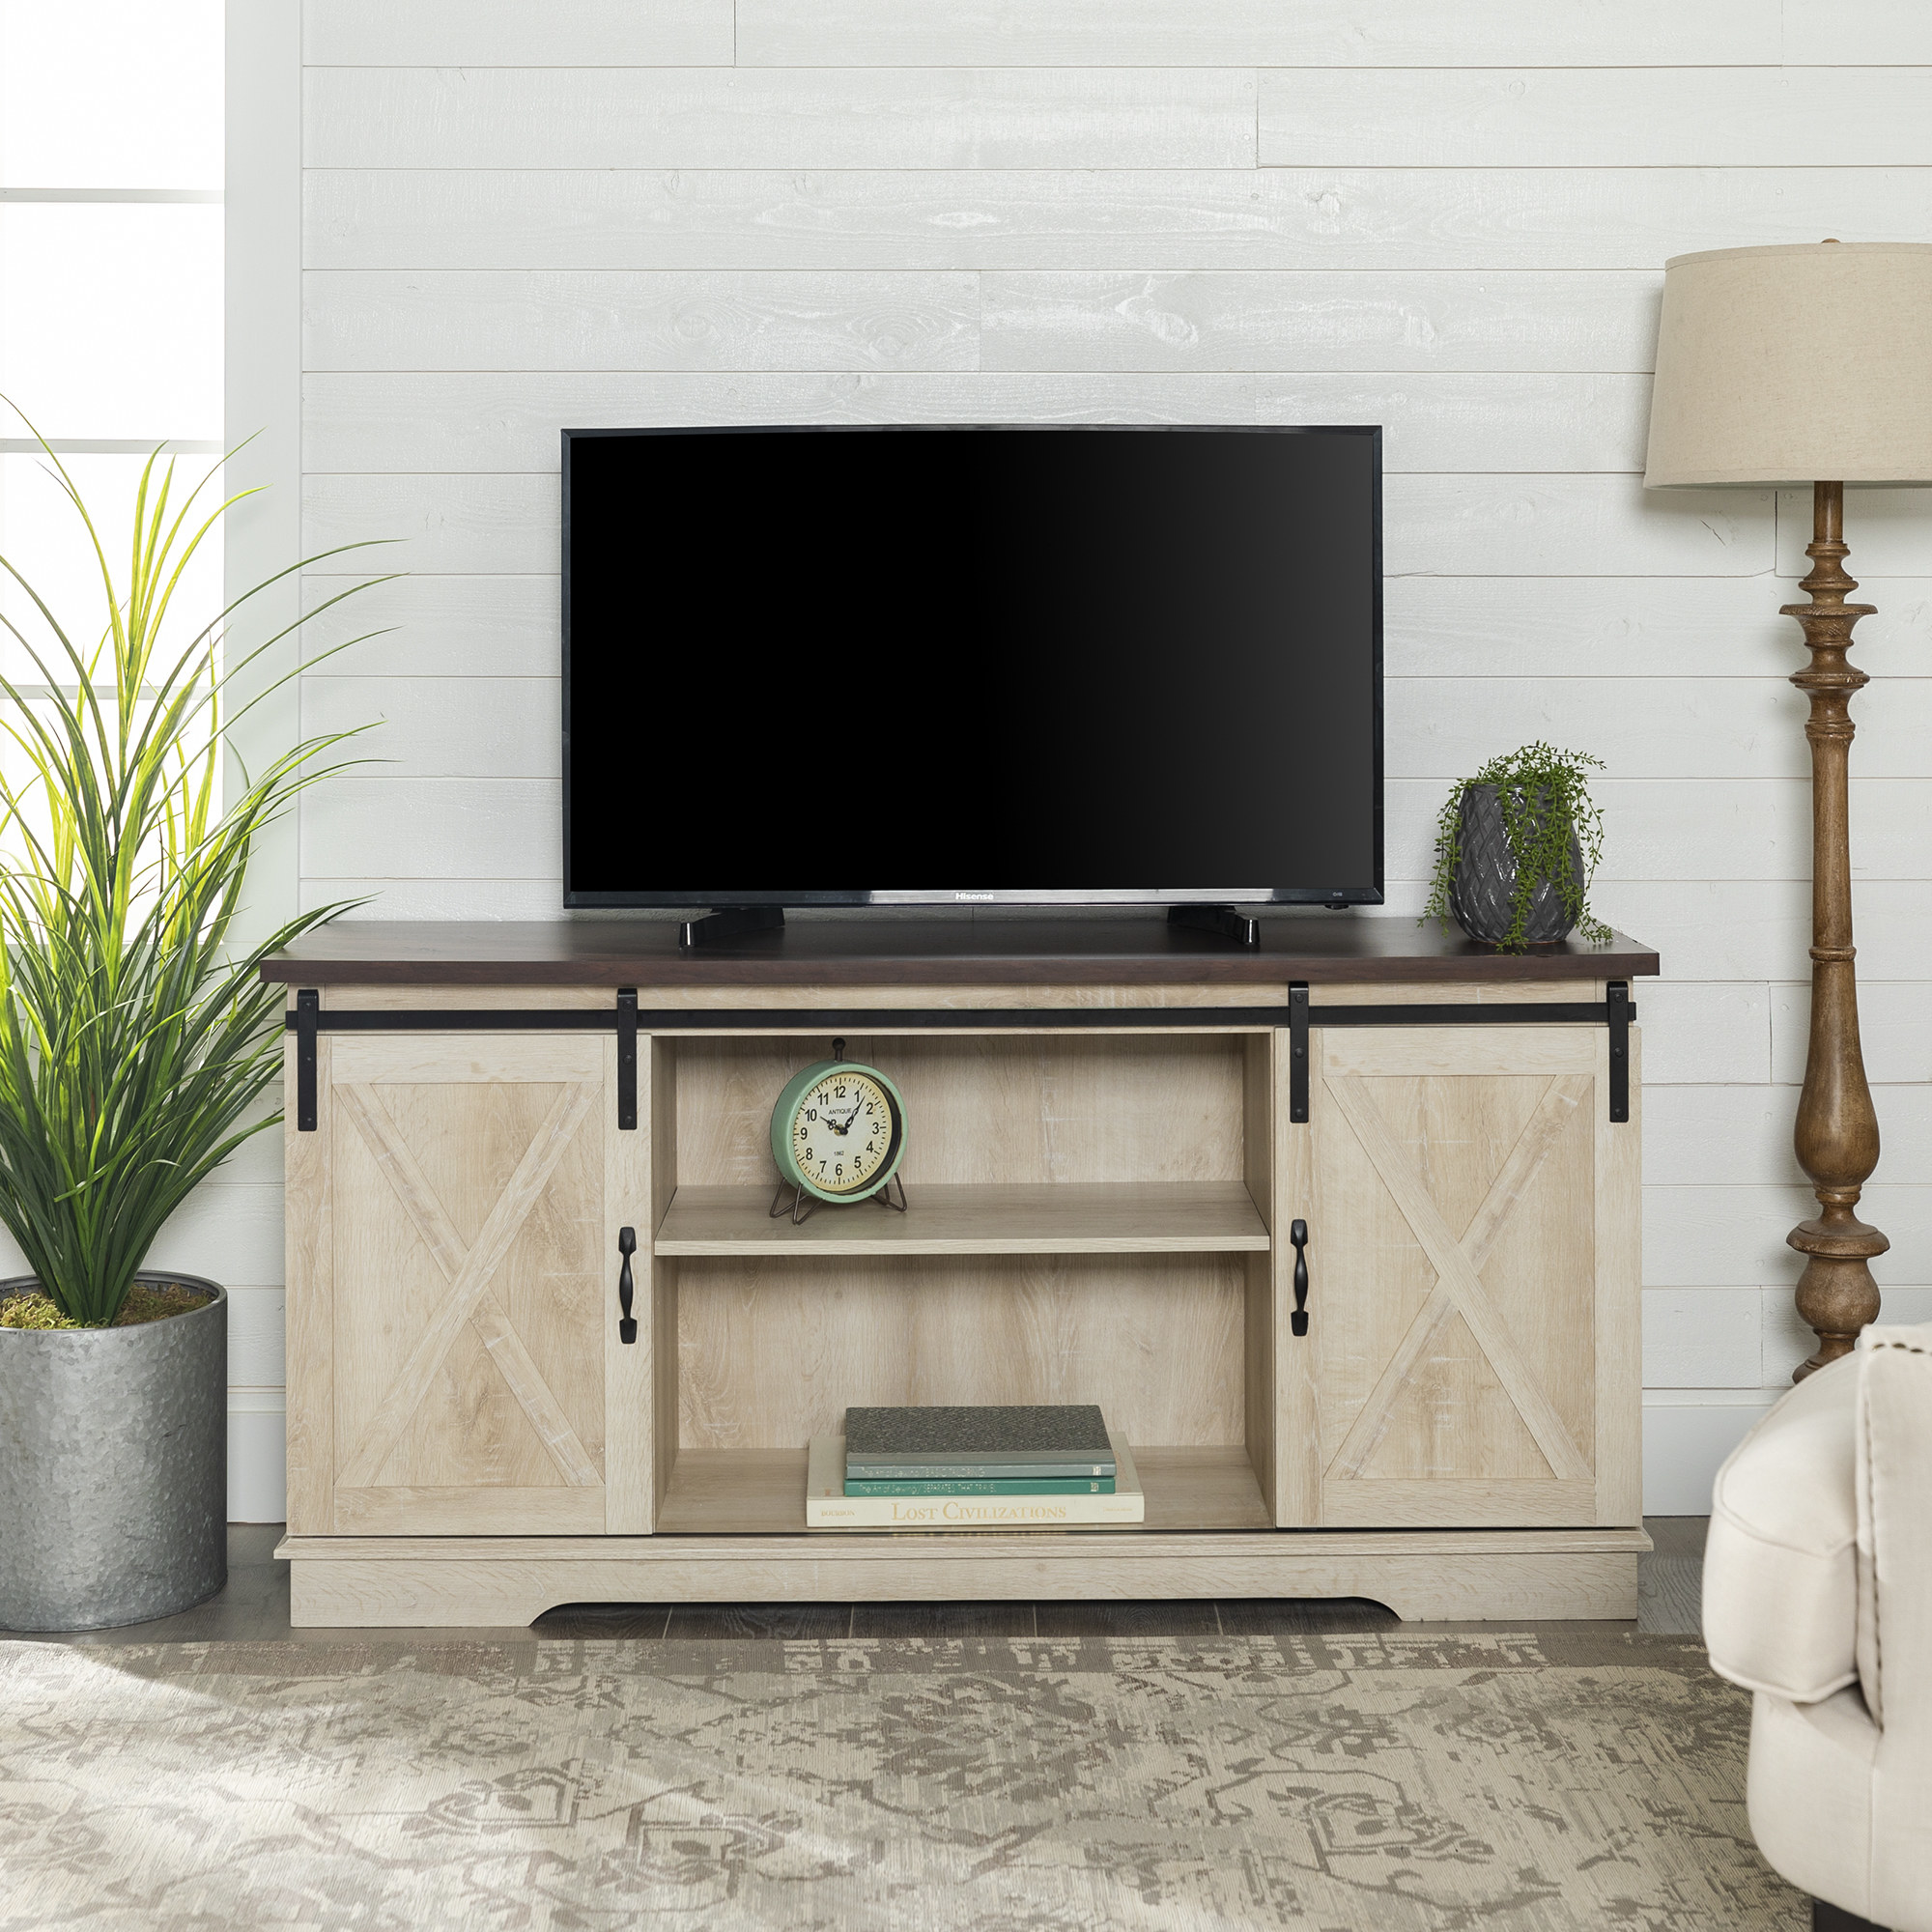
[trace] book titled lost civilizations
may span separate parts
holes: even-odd
[[[848,1493],[847,1445],[842,1437],[824,1435],[812,1438],[809,1452],[807,1528],[895,1529],[930,1531],[1125,1526],[1143,1523],[1146,1504],[1125,1439],[1115,1434],[1108,1442],[1109,1460],[1114,1465],[1112,1493],[975,1493],[949,1485],[941,1493],[921,1493],[901,1485],[884,1493]]]

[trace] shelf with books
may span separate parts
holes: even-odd
[[[806,1534],[807,1449],[680,1449],[659,1512],[658,1532],[669,1535]],[[1146,1498],[1146,1520],[1140,1527],[1055,1530],[1037,1534],[1134,1536],[1155,1531],[1266,1529],[1273,1526],[1246,1450],[1238,1445],[1134,1446],[1133,1454]],[[894,1535],[898,1532],[871,1530],[816,1530],[810,1533],[814,1544],[851,1536]],[[984,1536],[982,1530],[917,1532],[923,1540],[933,1535]]]
[[[1018,1184],[925,1183],[911,1191],[909,1211],[902,1215],[870,1203],[821,1208],[801,1224],[771,1215],[772,1191],[763,1185],[679,1185],[657,1232],[654,1251],[661,1257],[742,1257],[779,1254],[899,1256],[1268,1252],[1270,1233],[1245,1184],[1232,1181]]]

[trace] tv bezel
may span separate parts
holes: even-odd
[[[910,422],[906,423],[759,424],[580,428],[561,429],[561,808],[563,905],[566,910],[676,910],[721,906],[798,908],[985,906],[1050,909],[1162,907],[1205,901],[1250,905],[1378,905],[1384,903],[1383,547],[1381,425]],[[1100,890],[898,889],[837,892],[753,890],[583,891],[572,889],[572,715],[571,447],[574,441],[613,437],[889,434],[908,431],[1027,434],[1155,434],[1173,431],[1236,435],[1358,436],[1370,438],[1372,452],[1372,643],[1373,885]]]

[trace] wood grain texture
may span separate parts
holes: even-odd
[[[561,422],[623,421],[692,427],[757,420],[776,423],[1130,421],[1207,423],[1379,422],[1386,471],[1640,471],[1650,384],[1643,374],[1513,374],[1435,370],[1401,373],[1203,373],[703,371],[633,372],[322,371],[305,379],[310,472],[555,472]],[[357,636],[407,611],[411,628],[367,648],[370,655],[418,648],[414,628],[442,614],[402,586],[384,585],[318,621],[310,644]],[[514,668],[554,668],[556,590],[545,584],[545,660]],[[476,613],[486,640],[502,620],[487,609]],[[356,653],[347,652],[327,668],[354,671]]]
[[[1671,690],[1671,706],[1649,726],[1611,712],[1618,687],[1616,678],[1560,678],[1542,691],[1510,693],[1524,726],[1577,730],[1585,721],[1599,721],[1593,735],[1620,779],[1675,779],[1696,757],[1702,782],[1739,779],[1804,781],[1806,777],[1803,706],[1776,684],[1743,684],[1736,678],[1685,678]],[[1477,765],[1466,753],[1487,741],[1480,720],[1443,716],[1444,682],[1419,677],[1389,691],[1391,761],[1413,775],[1452,780]],[[1887,779],[1922,783],[1917,753],[1932,717],[1932,679],[1915,678],[1887,686],[1888,706],[1860,719],[1859,764],[1865,781]],[[1884,878],[1884,868],[1867,863],[1863,867]],[[1726,877],[1717,867],[1703,877]]]
[[[1855,730],[1849,704],[1870,680],[1847,659],[1856,624],[1872,607],[1847,600],[1860,586],[1845,569],[1844,485],[1821,480],[1814,485],[1812,539],[1805,552],[1813,566],[1801,583],[1808,601],[1782,607],[1803,630],[1811,662],[1789,681],[1807,696],[1813,826],[1810,1019],[1805,1068],[1794,1132],[1794,1147],[1820,1207],[1785,1237],[1806,1260],[1794,1295],[1798,1312],[1818,1336],[1818,1348],[1793,1375],[1799,1380],[1851,1352],[1859,1332],[1878,1318],[1881,1298],[1868,1264],[1889,1250],[1889,1238],[1857,1213],[1863,1183],[1871,1178],[1880,1156],[1879,1125],[1862,1059],[1858,1014],[1852,895],[1849,757]]]
[[[847,1056],[882,1069],[903,1095],[907,1125],[901,1173],[909,1189],[938,1182],[1030,1186],[1067,1183],[1219,1183],[1239,1190],[1243,1160],[1240,1138],[1241,1046],[1238,1037],[1157,1033],[1101,1037],[1026,1033],[956,1038],[849,1037]],[[771,1175],[770,1112],[775,1097],[811,1050],[786,1040],[690,1039],[680,1045],[679,1126],[680,1171],[685,1185],[768,1188]]]
[[[492,1309],[492,1282],[600,1094],[601,1086],[567,1082],[556,1094],[475,1236],[467,1242],[455,1229],[394,1120],[374,1092],[337,1078],[331,1094],[359,1135],[448,1288],[446,1297],[377,1402],[364,1415],[352,1451],[342,1465],[341,1481],[353,1489],[371,1486],[423,1406],[455,1343],[458,1325],[482,1314],[480,1339],[569,1486],[601,1486],[601,1471],[588,1457],[519,1341],[499,1304]],[[408,1066],[392,1069],[390,1084],[404,1084],[412,1075]]]
[[[607,1167],[602,1102],[613,1102],[613,1038],[443,1037],[431,1041],[397,1036],[327,1042],[320,1061],[319,1133],[330,1178],[324,1229],[332,1262],[325,1306],[292,1335],[291,1373],[298,1411],[328,1399],[332,1448],[323,1474],[332,1526],[527,1533],[551,1505],[553,1522],[604,1527],[605,1375],[600,1318]],[[319,1218],[306,1184],[298,1187],[298,1222]]]
[[[336,1487],[332,1499],[337,1534],[372,1536],[466,1535],[486,1534],[540,1536],[602,1533],[607,1523],[603,1490],[543,1489],[508,1490],[490,1485],[387,1485],[370,1488]]]
[[[928,1258],[915,1273],[888,1264],[831,1260],[679,1261],[680,1436],[685,1448],[799,1447],[815,1435],[837,1433],[849,1404],[1097,1402],[1112,1424],[1137,1442],[1232,1446],[1243,1442],[1244,1265],[1240,1257]]]
[[[1590,1520],[1600,1507],[1594,1479],[1553,1480],[1547,1478],[1531,1480],[1492,1479],[1457,1483],[1453,1505],[1446,1499],[1441,1482],[1432,1479],[1341,1480],[1323,1483],[1322,1520],[1328,1528],[1386,1528],[1441,1526],[1452,1511],[1457,1522],[1504,1528],[1573,1524]]]
[[[1321,1066],[1325,1078],[1374,1077],[1397,1071],[1404,1078],[1533,1076],[1593,1073],[1596,1034],[1586,1027],[1536,1025],[1501,1029],[1406,1027],[1320,1030]]]
[[[336,1462],[332,1363],[334,1196],[331,1131],[290,1136],[285,1168],[287,1406],[287,1519],[294,1533],[325,1535],[332,1528],[331,1493]],[[297,1118],[297,1066],[293,1037],[284,1049],[283,1110],[286,1119]],[[329,1082],[333,1040],[317,1038],[318,1100]]]
[[[802,1449],[684,1450],[663,1512],[662,1532],[668,1535],[796,1534],[804,1525],[808,1451]],[[1145,1530],[1259,1530],[1269,1524],[1245,1451],[1232,1446],[1135,1446],[1131,1450],[1147,1499]]]
[[[658,1188],[675,1182],[675,1144],[666,1125],[667,1100],[659,1083],[675,1075],[648,1041],[639,1041],[636,1127],[616,1127],[617,1042],[614,1034],[601,1039],[604,1170],[602,1245],[604,1276],[597,1303],[604,1373],[606,1527],[612,1533],[646,1533],[654,1527],[659,1480],[655,1401],[664,1371],[659,1359],[660,1324],[655,1315],[658,1288],[650,1247]],[[638,1243],[633,1264],[637,1340],[627,1346],[619,1340],[619,1231],[632,1227]]]
[[[1277,1274],[1281,1264],[1277,1237],[1268,1250],[1249,1256],[1244,1282],[1243,1392],[1246,1455],[1259,1486],[1266,1524],[1275,1523],[1278,1490],[1277,1448]],[[1285,1036],[1279,1029],[1248,1037],[1243,1050],[1242,1144],[1245,1189],[1271,1236],[1277,1228],[1276,1200],[1279,1162],[1276,1145],[1277,1056],[1287,1053]]]
[[[1562,1030],[1510,1028],[1466,1037],[1447,1060],[1422,1028],[1316,1034],[1317,1081],[1312,1110],[1311,1271],[1317,1283],[1323,1521],[1428,1520],[1432,1490],[1439,1524],[1625,1520],[1637,1434],[1629,1372],[1637,1290],[1629,1252],[1638,1223],[1635,1132],[1605,1119],[1605,1035],[1577,1027],[1569,1068],[1555,1069],[1547,1051]]]
[[[600,1076],[601,1043],[591,1036],[520,1035],[346,1035],[332,1041],[335,1081],[347,1083],[404,1085],[464,1085],[485,1087],[561,1081],[576,1085],[592,1083]]]
[[[1292,911],[1265,916],[1255,949],[1233,949],[1143,914],[1117,919],[906,917],[797,919],[782,932],[684,953],[673,923],[646,918],[512,922],[343,922],[317,929],[263,963],[264,979],[292,984],[639,986],[680,985],[787,988],[837,985],[859,1007],[858,991],[873,987],[986,984],[1248,986],[1258,976],[1326,983],[1432,985],[1569,983],[1658,973],[1658,955],[1621,934],[1600,948],[1570,941],[1524,955],[1503,955],[1431,925]]]
[[[1800,57],[1814,66],[1858,65],[1875,61],[1932,66],[1932,17],[1913,0],[1781,0],[1786,55]]]
[[[1378,1380],[1328,1468],[1335,1476],[1357,1477],[1384,1443],[1390,1407],[1397,1396],[1412,1394],[1423,1349],[1452,1318],[1459,1318],[1557,1480],[1582,1483],[1592,1471],[1567,1426],[1517,1350],[1514,1339],[1485,1289],[1480,1275],[1496,1238],[1554,1144],[1571,1125],[1590,1091],[1575,1079],[1550,1081],[1460,1239],[1443,1218],[1423,1173],[1398,1146],[1364,1076],[1326,1073],[1323,1084],[1435,1272],[1436,1286],[1415,1321],[1395,1357],[1401,1370]]]
[[[1866,235],[1915,234],[1922,223],[1922,190],[1913,168],[1792,167],[1447,169],[1436,167],[997,169],[533,168],[347,167],[310,170],[303,185],[309,270],[1632,270],[1652,274],[1670,254],[1719,246],[1807,242],[1842,226]]]
[[[304,77],[303,156],[307,167],[783,168],[920,167],[1226,167],[1253,164],[1257,78],[1252,71],[1202,69],[1141,72],[1126,69],[824,71],[671,69],[497,70],[311,68]]]
[[[737,59],[747,65],[1105,65],[1173,67],[1195,65],[1430,69],[1515,64],[1561,66],[1775,63],[1781,55],[1776,11],[1749,0],[1720,0],[1690,10],[1656,0],[1610,9],[1583,0],[1465,0],[1450,14],[1425,0],[1319,0],[1287,8],[1268,0],[1205,0],[1181,13],[1167,0],[970,0],[942,8],[907,7],[895,0],[738,0]]]
[[[964,1534],[956,1538],[813,1535],[590,1540],[562,1538],[423,1540],[290,1539],[277,1551],[292,1562],[292,1622],[296,1628],[475,1627],[525,1624],[563,1602],[1014,1601],[1111,1597],[1370,1598],[1411,1619],[1632,1619],[1637,1608],[1637,1556],[1650,1541],[1641,1531],[1599,1532],[1630,1539],[1606,1548],[1538,1547],[1575,1532],[1548,1529],[1513,1532],[1497,1546],[1484,1546],[1473,1534],[1432,1548],[1418,1534],[1230,1532],[1210,1538],[1148,1530],[1065,1534],[1065,1544]]]
[[[560,785],[556,780],[458,779],[384,779],[345,773],[304,797],[299,813],[305,860],[319,876],[369,881],[449,877],[468,880],[528,879],[545,881],[545,911],[557,905],[561,871]]]
[[[867,1201],[849,1208],[821,1208],[802,1225],[769,1215],[770,1186],[685,1186],[673,1199],[657,1236],[658,1254],[693,1257],[846,1255],[883,1260],[914,1256],[1267,1252],[1269,1232],[1243,1183],[1071,1183],[1003,1185],[921,1182],[917,1203],[902,1218]]]
[[[1629,1036],[1630,1120],[1626,1125],[1597,1133],[1595,1164],[1596,1324],[1593,1345],[1597,1367],[1595,1467],[1599,1522],[1637,1524],[1642,1515],[1642,1416],[1643,1365],[1642,1221],[1643,1029],[1634,1025]],[[1607,1034],[1598,1042],[1597,1091],[1605,1092],[1609,1075]]]
[[[731,64],[735,56],[732,0],[571,0],[563,6],[532,4],[532,0],[412,0],[403,8],[379,0],[303,0],[302,55],[304,66],[562,67],[626,66],[671,67]]]
[[[310,370],[456,369],[875,370],[900,368],[967,369],[977,366],[979,291],[972,276],[924,273],[772,271],[744,273],[547,270],[312,270],[305,278],[304,360]]]
[[[559,579],[554,570],[540,575],[425,579],[406,577],[382,584],[311,621],[303,630],[305,661],[312,664],[335,646],[379,632],[328,657],[303,677],[303,696],[327,700],[316,688],[325,677],[432,676],[452,680],[554,678],[560,662]],[[312,611],[343,584],[342,579],[309,575],[303,579],[303,610]]]
[[[1636,167],[1922,166],[1932,159],[1932,71],[1912,66],[1817,69],[1802,67],[1497,69],[1478,71],[1306,71],[1262,74],[1259,155],[1263,166]]]
[[[1761,579],[1685,578],[1611,581],[1594,572],[1574,578],[1394,579],[1385,582],[1385,654],[1389,675],[1524,679],[1544,688],[1576,676],[1603,676],[1612,663],[1630,679],[1760,678],[1787,675],[1799,661],[1791,627],[1772,609]],[[1892,675],[1918,676],[1932,644],[1932,581],[1901,579],[1866,584],[1881,612],[1865,622],[1874,635],[1867,664]],[[1678,777],[1703,776],[1702,759],[1679,768]],[[1528,691],[1508,696],[1512,706],[1539,696]]]
[[[1378,370],[1647,371],[1654,355],[1653,274],[1577,276],[1546,272],[1395,274],[1218,270],[1161,273],[1118,270],[989,271],[981,277],[983,362],[991,370]]]
[[[549,676],[499,681],[478,675],[418,679],[395,675],[315,675],[302,680],[302,727],[310,736],[355,725],[376,725],[362,741],[366,755],[381,760],[384,778],[533,778],[555,781],[560,776],[561,712],[560,684],[553,669]]]
[[[1646,1529],[1567,1526],[1518,1532],[1492,1530],[1316,1533],[1288,1539],[1271,1534],[1240,1540],[1241,1549],[1302,1548],[1323,1556],[1354,1554],[1373,1556],[1406,1549],[1424,1557],[1464,1554],[1477,1556],[1641,1554],[1656,1547]],[[559,1536],[534,1541],[479,1536],[441,1538],[308,1538],[282,1536],[272,1553],[279,1562],[332,1557],[354,1562],[389,1557],[406,1562],[488,1562],[542,1566],[558,1560],[652,1558],[666,1551],[665,1543],[645,1538]],[[1037,1532],[1009,1537],[978,1532],[922,1534],[918,1547],[902,1536],[881,1537],[862,1532],[849,1536],[849,1553],[854,1560],[890,1567],[923,1546],[956,1555],[1039,1546]],[[749,1539],[718,1538],[708,1551],[720,1563],[755,1564],[761,1552]],[[1129,1549],[1171,1548],[1173,1539],[1139,1527],[1108,1532]],[[847,1549],[847,1537],[836,1532],[834,1545],[812,1538],[822,1548]]]

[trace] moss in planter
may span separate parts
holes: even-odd
[[[205,1292],[179,1284],[134,1283],[111,1327],[137,1325],[186,1313],[208,1305],[211,1298]],[[0,1328],[38,1330],[71,1330],[89,1326],[63,1315],[49,1295],[38,1289],[20,1293],[0,1303]]]

